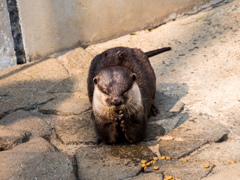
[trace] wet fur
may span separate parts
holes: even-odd
[[[88,77],[88,95],[93,108],[93,118],[97,132],[101,139],[107,143],[114,143],[124,136],[129,142],[134,143],[143,139],[146,131],[147,121],[148,116],[159,113],[158,109],[153,104],[156,87],[156,79],[155,74],[146,54],[139,49],[122,47],[117,47],[108,50],[98,55],[92,60]],[[123,103],[120,108],[124,111],[122,120],[116,121],[119,115],[117,112],[115,107],[108,104],[112,102],[112,97],[104,97],[104,92],[108,87],[104,84],[111,84],[110,80],[114,77],[117,78],[118,74],[113,75],[114,71],[118,72],[121,78],[123,78],[131,88],[129,90],[130,93],[124,98],[121,96]],[[116,92],[112,92],[113,95],[107,95],[110,96],[116,96],[120,91],[124,91],[119,88],[125,85],[117,85],[114,90],[112,86],[112,91],[116,90]],[[132,104],[128,102],[131,98],[135,98],[134,101],[138,101],[138,103]],[[135,73],[136,79],[131,79],[131,78]],[[123,82],[120,78],[119,82]],[[105,78],[104,76],[110,76]],[[96,84],[98,83],[104,83],[102,84]],[[123,73],[122,71],[127,71]]]

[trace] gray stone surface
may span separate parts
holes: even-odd
[[[224,126],[214,123],[210,121],[210,118],[203,116],[199,116],[197,117],[193,117],[188,120],[183,124],[168,133],[169,136],[175,137],[179,137],[184,139],[193,140],[201,140],[212,141],[217,142],[218,141],[229,133],[229,131]]]
[[[144,140],[143,141],[157,140],[158,139],[162,136],[165,135],[165,130],[161,125],[154,123],[148,123],[146,132],[146,136]]]
[[[26,109],[33,108],[40,104],[43,104],[55,98],[56,97],[52,94],[47,93],[47,90],[59,82],[63,79],[68,77],[68,73],[66,69],[55,59],[48,59],[40,61],[31,63],[24,66],[19,66],[6,70],[0,72],[0,107],[1,105],[0,112],[0,117],[11,111],[21,109]]]
[[[24,153],[14,152],[0,152],[0,172],[2,180],[17,179],[21,180],[32,179],[49,179],[60,180],[58,179],[72,180],[76,179],[73,172],[73,168],[71,163],[67,156],[63,154],[58,152],[46,153],[47,154],[41,153],[34,153],[28,152]]]
[[[43,137],[49,139],[52,132],[52,127],[46,123],[46,122],[35,115],[31,112],[26,111],[22,110],[19,110],[15,112],[8,115],[1,119],[0,124],[14,131],[26,131],[31,133],[31,136],[36,137]]]
[[[54,94],[58,97],[57,98],[47,103],[43,106],[41,107],[40,111],[47,114],[67,115],[77,115],[82,113],[85,112],[90,109],[91,105],[87,96],[86,96],[81,93],[75,92],[77,93],[64,93]]]
[[[123,179],[126,180],[162,180],[163,179],[163,175],[159,173],[158,174],[156,173],[146,173],[148,174],[141,173],[141,174],[135,177],[131,178]]]
[[[61,81],[61,82],[52,87],[49,91],[52,92],[56,93],[73,92],[78,92],[85,93],[86,95],[87,89],[87,80],[88,72],[87,70],[89,69],[90,63],[93,58],[94,57],[82,48],[79,47],[57,58],[60,63],[65,67],[70,75],[70,77]]]
[[[204,165],[207,163],[199,162],[187,162],[172,160],[158,160],[157,162],[146,169],[145,172],[149,173],[150,172],[156,172],[160,173],[161,171],[164,175],[165,176],[172,176],[176,179],[193,180],[197,180],[207,176],[209,172],[213,169],[214,165],[212,164],[208,164],[210,165],[209,168],[204,168]],[[158,170],[154,170],[153,167],[154,166],[158,166],[159,168]]]
[[[0,110],[0,117],[5,115],[7,113],[20,109],[30,109],[35,107],[40,104],[43,104],[53,99],[54,99],[55,96],[51,94],[43,93],[41,93],[31,94],[31,92],[29,93],[24,93],[26,94],[19,93],[15,94],[17,95],[13,97],[11,95],[7,95],[3,97],[3,101],[0,102],[1,109]]]
[[[137,145],[105,145],[107,146],[102,146],[82,147],[77,151],[76,156],[78,167],[78,175],[82,180],[89,179],[124,179],[124,178],[136,176],[142,169],[140,161],[144,159],[150,161],[155,155],[151,150],[146,147]]]
[[[17,60],[15,55],[14,46],[10,23],[8,11],[7,4],[5,0],[0,0],[0,20],[1,18],[0,25],[0,70],[1,70],[15,66],[17,64]]]
[[[55,151],[54,147],[45,140],[40,138],[36,138],[27,143],[22,144],[11,150],[0,152],[0,172],[2,180],[15,179],[23,180],[28,179],[56,179],[54,180],[63,179],[76,179],[74,174],[72,165],[71,161],[67,157],[67,156],[62,153]]]
[[[201,151],[197,152],[197,153],[190,157],[190,159],[195,160],[202,160],[214,162],[230,163],[233,160],[237,161],[235,162],[240,162],[240,140],[232,140],[228,141],[220,143],[215,143],[210,146],[206,148]]]
[[[204,145],[207,141],[195,140],[184,140],[180,141],[174,140],[161,140],[159,143],[159,151],[161,156],[168,156],[174,159],[178,159],[189,154],[200,147],[200,146]]]
[[[154,125],[155,124],[159,125],[164,129],[165,133],[171,132],[170,131],[175,128],[177,124],[180,120],[181,118],[181,114],[178,115],[178,116],[170,118],[160,120],[156,121],[154,121]]]
[[[204,180],[216,180],[237,179],[240,177],[240,170],[239,172],[240,167],[240,163],[235,163],[237,164],[225,165],[224,167],[220,172],[216,173],[210,175],[205,178],[202,179]]]
[[[45,139],[40,137],[37,137],[32,139],[27,142],[21,144],[15,147],[10,151],[13,152],[20,152],[18,153],[25,152],[54,152],[58,150],[51,144],[46,140]]]
[[[84,115],[80,116],[77,116],[59,121],[56,121],[54,125],[55,132],[57,136],[63,143],[67,145],[72,144],[82,144],[80,143],[89,144],[96,144],[98,141],[99,140],[95,132],[93,120],[91,119],[90,115]]]
[[[20,144],[28,139],[29,139],[30,133],[25,131],[26,132],[20,132],[12,130],[4,126],[0,125],[0,151],[5,150],[11,149],[19,144]]]

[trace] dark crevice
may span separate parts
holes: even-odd
[[[207,177],[207,176],[213,172],[213,170],[216,166],[217,165],[213,164],[209,172],[203,177],[200,178],[203,179]]]
[[[78,165],[76,156],[74,155],[73,163],[73,167],[74,173],[76,177],[77,180],[79,180],[78,173]]]
[[[7,4],[10,20],[12,36],[13,36],[14,46],[15,52],[17,59],[17,64],[21,64],[26,63],[26,58],[24,49],[22,36],[20,23],[19,22],[19,14],[17,6],[16,0],[7,0]]]
[[[28,104],[24,106],[20,107],[4,112],[0,114],[0,121],[6,116],[14,112],[19,110],[23,110],[27,111],[39,109],[40,107],[53,100],[54,99],[56,98],[52,98],[47,100],[46,101],[32,104]]]
[[[228,140],[228,134],[224,134],[217,142],[216,140],[216,143],[220,143]]]

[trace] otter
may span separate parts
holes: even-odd
[[[95,57],[92,61],[90,67],[87,81],[88,85],[88,96],[91,103],[93,112],[91,117],[94,121],[96,131],[102,141],[109,144],[113,144],[119,141],[126,140],[131,143],[135,143],[141,141],[145,135],[147,124],[147,116],[157,115],[160,111],[153,104],[156,88],[156,77],[148,58],[160,53],[171,50],[170,47],[159,49],[144,53],[141,49],[122,47],[116,47],[107,50]]]

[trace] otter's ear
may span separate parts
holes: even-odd
[[[132,77],[132,78],[134,82],[137,78],[136,74],[134,73],[133,72]]]
[[[119,59],[124,59],[125,57],[125,53],[121,51],[119,51],[118,50],[117,55]]]
[[[93,79],[94,84],[97,84],[98,79],[99,78],[95,77]]]

